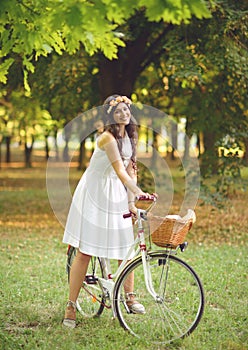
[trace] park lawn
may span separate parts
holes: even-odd
[[[0,272],[1,285],[0,326],[0,350],[35,349],[57,349],[61,350],[74,349],[148,349],[155,350],[160,348],[142,342],[125,332],[120,326],[117,320],[113,320],[110,311],[105,310],[100,318],[83,320],[81,316],[78,317],[79,326],[73,331],[62,328],[61,324],[68,290],[65,268],[66,256],[66,246],[61,243],[63,229],[54,216],[48,201],[46,187],[46,167],[37,167],[33,169],[5,168],[0,170],[0,235],[1,239]],[[248,293],[247,276],[247,250],[248,210],[246,194],[236,193],[231,200],[232,206],[227,203],[226,208],[218,211],[209,206],[196,206],[197,221],[188,236],[189,248],[179,256],[192,265],[201,278],[205,290],[206,304],[203,318],[195,332],[189,337],[175,344],[170,345],[165,349],[200,350],[241,350],[248,349],[247,318],[247,297]],[[71,174],[73,188],[81,174],[75,169]]]

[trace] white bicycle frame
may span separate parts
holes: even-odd
[[[138,233],[133,245],[130,248],[126,256],[121,263],[117,269],[115,273],[111,274],[110,269],[110,263],[109,259],[104,258],[100,258],[101,263],[103,268],[103,274],[104,278],[98,277],[99,284],[100,284],[106,296],[110,299],[114,317],[116,316],[114,310],[113,295],[115,284],[114,280],[118,278],[119,275],[128,261],[132,261],[141,253],[144,275],[145,282],[147,290],[156,301],[160,302],[160,298],[155,292],[153,287],[148,256],[147,255],[147,250],[146,245],[143,224],[144,218],[148,212],[146,210],[138,209],[137,213],[138,229]],[[137,244],[138,246],[134,254],[133,253],[134,248]],[[155,204],[154,202],[149,209]]]

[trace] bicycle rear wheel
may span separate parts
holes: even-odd
[[[128,264],[121,274],[116,282],[114,293],[114,305],[115,311],[122,327],[143,340],[147,342],[163,345],[168,344],[193,332],[200,320],[204,309],[204,297],[203,288],[199,278],[193,269],[187,264],[175,256],[170,256],[163,252],[148,252],[147,262],[151,275],[152,285],[158,297],[156,301],[147,290],[144,277],[142,258],[138,258]],[[124,283],[132,271],[135,275],[135,280],[134,291],[136,295],[136,300],[143,304],[146,310],[146,314],[133,314],[127,311],[127,306],[125,300]]]
[[[91,257],[85,279],[82,285],[78,298],[76,302],[77,310],[85,317],[92,317],[99,316],[103,312],[104,306],[104,298],[103,293],[98,281],[98,277],[103,277],[103,271],[100,259],[96,257]],[[71,246],[68,251],[67,266],[68,278],[69,282],[71,266],[76,255],[77,249]]]

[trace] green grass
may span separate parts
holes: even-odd
[[[0,294],[1,298],[0,311],[0,350],[39,349],[45,350],[90,349],[135,349],[153,350],[162,349],[144,343],[125,332],[120,326],[117,319],[113,320],[110,310],[105,310],[99,319],[84,319],[78,315],[79,326],[74,330],[64,329],[61,325],[68,289],[65,267],[66,257],[66,246],[62,244],[63,227],[57,222],[50,208],[47,198],[45,182],[45,168],[34,169],[1,169],[0,174],[0,185],[1,189],[0,202],[0,235],[1,239],[0,256]],[[190,337],[169,346],[165,349],[200,350],[248,350],[247,317],[247,297],[248,293],[247,276],[247,203],[245,197],[239,196],[235,201],[235,209],[230,208],[220,211],[213,211],[208,207],[200,207],[196,209],[198,220],[189,236],[189,248],[179,256],[192,265],[201,278],[205,290],[206,306],[202,321]],[[72,176],[74,185],[80,174],[74,170]]]

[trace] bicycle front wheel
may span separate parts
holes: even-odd
[[[78,298],[76,302],[77,310],[85,317],[92,317],[99,316],[103,312],[105,301],[102,290],[100,286],[98,281],[98,277],[103,277],[103,271],[100,259],[96,257],[91,257],[86,275],[79,294]],[[71,246],[68,251],[67,266],[68,278],[69,282],[71,268],[73,261],[76,256],[77,249]]]
[[[147,258],[147,269],[150,270],[151,283],[158,298],[154,298],[148,291],[145,282],[142,258],[140,257],[129,263],[123,271],[116,282],[114,294],[114,303],[115,311],[122,327],[131,333],[147,342],[163,345],[168,344],[193,332],[200,320],[204,309],[204,297],[203,288],[199,278],[193,269],[183,261],[176,257],[162,252],[149,252]],[[134,314],[129,312],[126,304],[124,287],[127,280],[130,276],[134,271],[134,291],[136,295],[136,300],[144,306],[146,311],[145,314]]]

